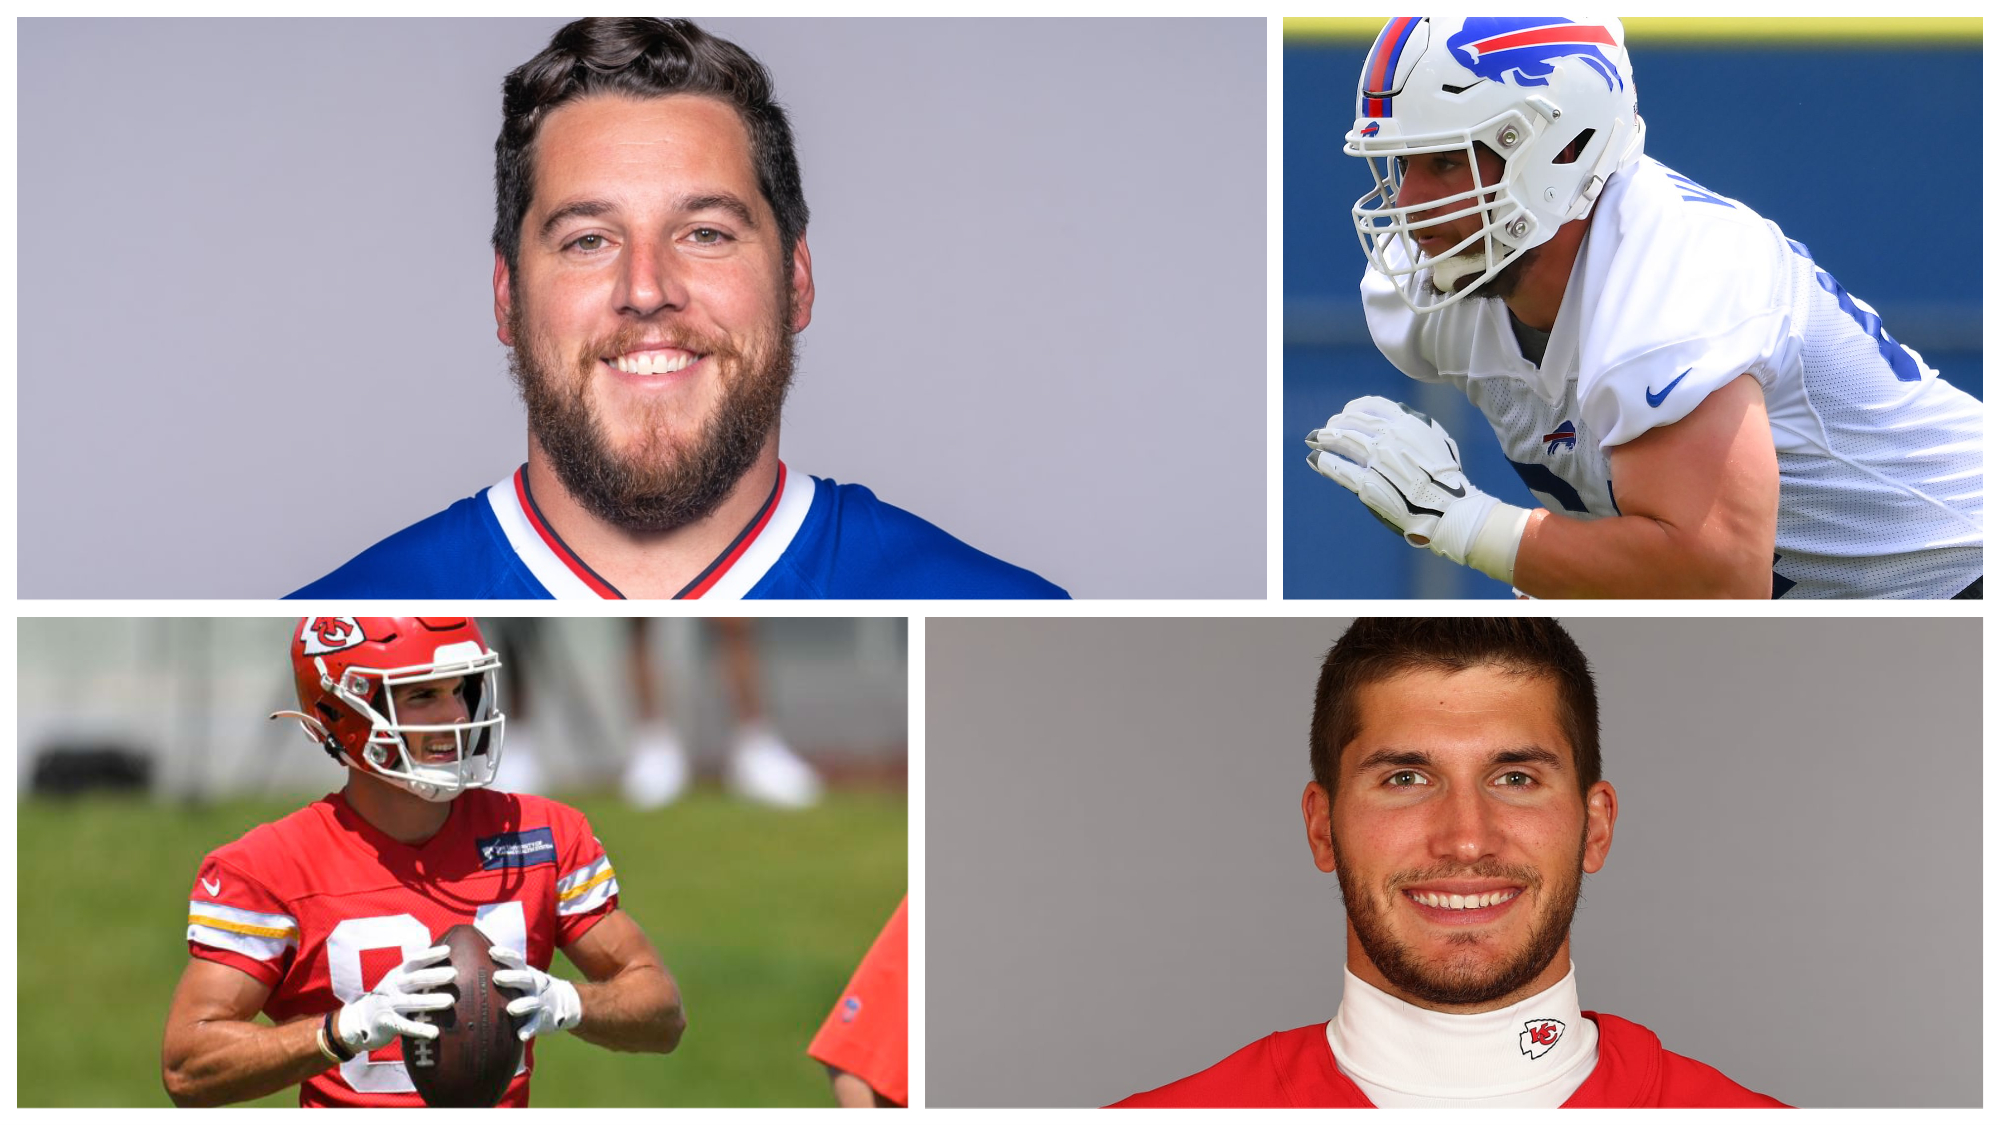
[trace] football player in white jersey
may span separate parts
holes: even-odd
[[[1434,420],[1383,397],[1359,398],[1307,436],[1313,468],[1349,489],[1407,540],[1541,597],[1978,598],[1983,570],[1983,406],[1944,380],[1773,222],[1646,156],[1630,61],[1617,19],[1396,17],[1383,29],[1364,66],[1346,154],[1367,159],[1377,185],[1352,208],[1368,264],[1360,287],[1370,332],[1384,355],[1410,378],[1457,385],[1482,412],[1542,508],[1530,511],[1500,502],[1465,479],[1455,442]]]

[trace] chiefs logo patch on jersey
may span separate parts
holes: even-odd
[[[328,654],[357,646],[367,639],[355,617],[309,617],[304,620],[300,638],[304,646],[304,656],[314,656]]]
[[[1520,1035],[1520,1048],[1522,1053],[1531,1059],[1537,1059],[1547,1054],[1561,1040],[1565,1027],[1562,1021],[1551,1019],[1528,1020],[1524,1025],[1525,1029]]]

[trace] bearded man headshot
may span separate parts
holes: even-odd
[[[507,75],[495,161],[493,311],[529,424],[527,461],[500,482],[383,540],[293,597],[608,598],[1063,598],[1064,591],[1041,577],[987,555],[860,487],[789,471],[779,455],[780,420],[794,369],[794,337],[812,322],[815,294],[805,195],[789,121],[763,65],[741,48],[683,19],[580,19],[559,29],[545,50]]]
[[[1267,1036],[1201,1072],[1117,1103],[1126,1107],[1477,1107],[1778,1106],[1784,1103],[1740,1086],[1712,1067],[1666,1050],[1653,1032],[1624,1018],[1582,1009],[1570,952],[1570,930],[1584,876],[1604,868],[1619,817],[1619,794],[1601,775],[1597,695],[1588,664],[1573,639],[1552,619],[1407,619],[1358,620],[1333,646],[1320,669],[1310,735],[1311,775],[1300,806],[1316,868],[1337,877],[1347,919],[1344,991],[1333,1020]]]

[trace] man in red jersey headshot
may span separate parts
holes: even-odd
[[[1310,733],[1311,776],[1300,803],[1308,844],[1318,870],[1337,876],[1347,915],[1345,987],[1334,1019],[1261,1038],[1203,1071],[1117,1103],[1120,1107],[1494,1107],[1782,1106],[1778,1099],[1744,1088],[1710,1066],[1671,1052],[1641,1024],[1583,1008],[1570,956],[1570,928],[1584,876],[1604,868],[1618,822],[1619,794],[1600,774],[1597,695],[1587,661],[1570,636],[1551,619],[1405,619],[1358,620],[1331,649],[1321,667]]]
[[[440,989],[454,977],[439,937],[455,924],[473,924],[492,944],[496,984],[517,996],[508,1006],[528,1047],[499,1105],[527,1106],[535,1037],[567,1031],[608,1050],[673,1052],[686,1026],[678,987],[646,935],[618,905],[619,888],[611,863],[582,813],[552,800],[492,790],[505,732],[496,679],[501,662],[470,618],[340,618],[302,618],[289,645],[300,709],[271,716],[292,719],[347,771],[346,787],[210,853],[200,864],[189,906],[187,938],[191,956],[169,1006],[162,1050],[162,1079],[175,1105],[206,1106],[245,1101],[298,1085],[301,1106],[421,1106],[401,1055],[401,1037],[435,1038],[439,1031],[421,1017],[453,1003]],[[571,983],[547,972],[559,948],[587,980]]]

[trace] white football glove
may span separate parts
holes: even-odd
[[[457,973],[448,965],[426,968],[450,957],[450,948],[440,945],[411,957],[389,972],[369,993],[340,1009],[334,1022],[335,1035],[348,1050],[356,1053],[383,1047],[402,1034],[433,1040],[440,1032],[436,1026],[410,1018],[408,1014],[450,1008],[455,1000],[448,994],[430,991],[453,982]]]
[[[1305,440],[1315,451],[1307,458],[1316,471],[1354,492],[1374,514],[1412,544],[1511,583],[1516,554],[1530,511],[1502,502],[1472,486],[1464,474],[1456,444],[1440,424],[1410,407],[1376,395],[1355,399]]]
[[[491,958],[508,967],[493,974],[493,983],[501,987],[519,991],[524,994],[508,1004],[506,1010],[513,1016],[531,1016],[519,1032],[519,1038],[524,1042],[538,1035],[571,1029],[580,1022],[582,1014],[580,997],[574,985],[528,965],[523,954],[496,945],[490,951]]]

